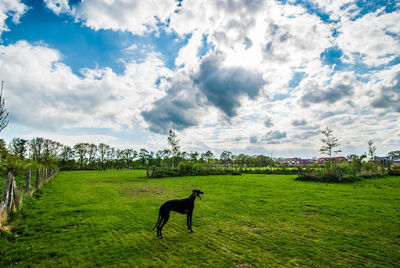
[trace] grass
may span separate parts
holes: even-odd
[[[0,266],[90,266],[138,267],[149,266],[157,267],[176,266],[257,266],[262,267],[275,266],[322,266],[341,267],[364,266],[398,267],[400,263],[400,179],[396,176],[344,184],[332,184],[295,181],[296,175],[258,175],[187,177],[152,179],[145,178],[145,171],[87,171],[61,172],[30,199],[26,199],[20,213],[12,216],[13,235],[2,233],[0,239]],[[159,240],[152,229],[156,222],[159,207],[165,200],[188,197],[193,189],[199,189],[205,192],[202,200],[196,200],[193,221],[194,234],[187,231],[185,216],[172,212],[170,219],[163,231],[165,238]]]

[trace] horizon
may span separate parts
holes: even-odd
[[[388,152],[400,149],[400,11],[400,3],[393,1],[375,1],[371,2],[346,0],[331,5],[328,1],[279,0],[275,1],[161,1],[155,0],[132,3],[114,1],[113,5],[104,0],[65,0],[23,1],[18,0],[0,3],[0,81],[5,81],[3,95],[10,122],[0,135],[8,144],[12,138],[30,139],[41,136],[71,146],[80,142],[105,143],[117,148],[145,149],[155,151],[166,148],[168,129],[176,131],[183,150],[203,152],[209,150],[219,156],[222,151],[230,151],[235,154],[264,155],[283,158],[292,157],[306,158],[321,157],[321,131],[328,126],[339,140],[341,153],[336,156],[361,155],[367,151],[368,141],[373,139],[377,156],[386,156]]]

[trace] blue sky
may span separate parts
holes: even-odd
[[[116,147],[128,147],[158,150],[166,147],[166,134],[170,128],[177,131],[184,150],[212,150],[217,154],[226,149],[235,153],[264,154],[285,157],[319,157],[320,131],[328,125],[338,135],[344,155],[365,152],[368,140],[374,140],[380,155],[400,148],[399,114],[400,44],[400,4],[396,1],[363,1],[341,0],[332,5],[329,1],[269,1],[257,0],[235,1],[119,1],[94,0],[80,1],[56,0],[34,1],[5,0],[0,3],[0,79],[5,81],[5,95],[7,108],[10,113],[10,124],[1,134],[4,139],[9,140],[14,137],[31,138],[38,136],[52,138],[69,145],[79,142],[108,143]]]

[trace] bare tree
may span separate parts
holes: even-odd
[[[9,114],[5,108],[5,101],[2,94],[3,94],[3,88],[4,82],[3,80],[1,85],[0,100],[0,132],[7,126],[9,122],[8,117]]]
[[[340,144],[338,142],[338,138],[334,137],[333,135],[333,131],[327,127],[326,128],[326,129],[320,132],[324,135],[322,139],[321,140],[324,145],[321,147],[320,152],[323,154],[329,155],[329,157],[332,157],[332,153],[336,153],[343,152],[340,150],[335,150],[335,148],[340,146]]]
[[[368,143],[368,154],[370,157],[372,161],[374,157],[375,156],[376,150],[377,149],[375,145],[374,147],[374,142],[373,140],[369,140]]]
[[[176,159],[179,153],[180,146],[179,145],[179,140],[177,137],[176,133],[171,129],[169,131],[168,143],[171,149],[171,151],[173,155],[172,168],[175,168],[176,166]]]

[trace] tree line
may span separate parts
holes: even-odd
[[[31,162],[48,167],[58,167],[62,170],[69,170],[86,169],[91,170],[147,168],[149,166],[155,166],[166,167],[174,169],[182,162],[198,163],[206,166],[241,167],[260,167],[273,166],[280,161],[264,155],[249,155],[243,154],[235,155],[229,151],[223,151],[218,159],[210,150],[201,153],[196,151],[187,152],[179,150],[177,140],[169,142],[170,148],[166,148],[155,152],[144,149],[135,150],[131,148],[119,149],[104,143],[97,144],[89,143],[78,143],[73,146],[64,145],[54,140],[37,137],[31,140],[19,138],[15,138],[7,145],[3,139],[0,139],[0,160],[3,164],[15,161]],[[172,147],[171,142],[176,142]],[[12,160],[7,161],[5,160],[12,158]]]

